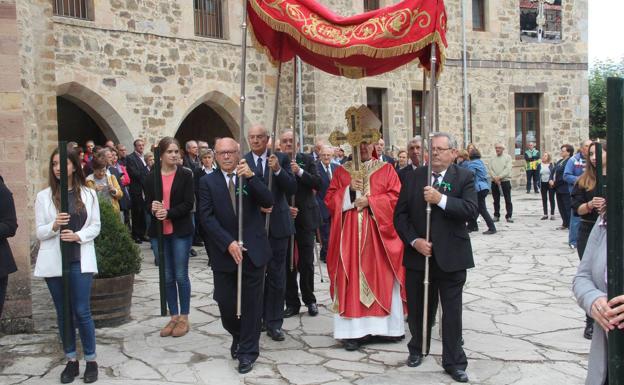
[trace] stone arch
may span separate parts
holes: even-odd
[[[134,139],[127,125],[118,112],[103,97],[87,87],[79,83],[72,81],[57,86],[57,97],[61,97],[70,101],[79,107],[91,117],[100,128],[106,137],[113,140],[117,143],[131,144]]]
[[[240,142],[239,137],[240,125],[239,127],[240,111],[240,106],[232,98],[221,92],[215,90],[206,93],[199,97],[190,105],[187,108],[176,123],[176,131],[178,130],[184,121],[196,108],[202,104],[206,105],[216,112],[225,123],[232,137],[236,140]],[[250,122],[247,116],[245,118],[245,127],[249,126]]]

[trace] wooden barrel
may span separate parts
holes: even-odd
[[[91,311],[96,327],[104,327],[117,326],[130,320],[130,315],[134,278],[134,274],[111,278],[97,278],[93,279],[91,294]]]

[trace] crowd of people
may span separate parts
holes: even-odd
[[[513,205],[511,199],[512,158],[500,142],[494,146],[495,154],[486,165],[474,143],[461,150],[452,134],[436,133],[431,140],[431,159],[420,136],[415,137],[393,158],[382,141],[355,146],[361,162],[358,166],[342,149],[318,141],[310,152],[303,153],[290,130],[282,131],[273,145],[265,127],[256,124],[248,129],[249,153],[241,153],[239,143],[230,138],[217,139],[212,150],[206,142],[190,140],[182,147],[175,138],[164,137],[154,146],[160,157],[160,176],[155,173],[153,152],[145,152],[145,141],[137,138],[129,155],[124,145],[109,141],[100,147],[87,140],[84,151],[75,141],[68,144],[68,213],[60,211],[60,162],[58,149],[49,157],[49,186],[36,195],[36,234],[40,244],[34,275],[45,278],[56,310],[60,336],[64,338],[60,239],[71,244],[71,336],[62,339],[67,364],[61,375],[61,383],[69,383],[79,374],[75,329],[79,331],[86,367],[83,378],[87,383],[97,381],[95,329],[89,308],[90,281],[97,270],[94,242],[100,231],[99,201],[108,200],[126,223],[136,243],[151,242],[155,262],[164,261],[166,301],[170,317],[160,332],[160,337],[181,337],[190,331],[191,283],[188,270],[194,246],[205,245],[214,277],[214,298],[219,307],[222,325],[232,335],[231,356],[239,361],[239,373],[251,372],[260,352],[259,338],[262,331],[275,341],[284,341],[283,320],[298,314],[303,305],[312,318],[319,312],[314,293],[314,242],[321,243],[320,258],[327,266],[334,311],[334,338],[341,340],[346,350],[356,350],[370,341],[401,341],[405,336],[405,316],[412,336],[406,365],[416,368],[428,352],[437,306],[442,306],[443,345],[442,366],[455,381],[468,382],[467,364],[462,335],[462,295],[467,269],[475,267],[469,233],[478,230],[477,216],[482,216],[487,226],[486,235],[494,234],[501,215],[500,198],[505,199],[505,221],[512,223]],[[554,208],[558,206],[563,228],[569,231],[569,243],[583,259],[573,289],[588,317],[584,337],[593,339],[589,373],[604,382],[606,359],[606,330],[624,327],[624,296],[606,299],[605,257],[595,251],[605,247],[606,202],[596,164],[596,142],[585,141],[576,155],[571,145],[561,145],[561,158],[555,162],[549,153],[541,154],[532,142],[525,151],[527,192],[542,193],[543,219],[554,219]],[[14,235],[17,224],[13,205],[2,205],[0,212],[0,313],[6,287],[6,276],[16,270],[6,239]],[[425,265],[429,263],[428,317],[423,318]],[[241,316],[237,315],[237,265],[242,264]],[[156,226],[162,224],[163,256],[158,255]],[[12,203],[12,196],[0,178],[0,194],[4,202]],[[492,217],[487,210],[486,198],[491,191],[495,205]],[[602,173],[606,173],[607,143],[602,142]],[[243,215],[243,243],[238,240],[238,216]],[[155,178],[160,178],[162,191],[155,191]],[[430,232],[425,219],[430,205]],[[592,333],[594,323],[601,327],[601,333]],[[422,333],[425,319],[429,333]],[[427,174],[429,161],[433,175]]]

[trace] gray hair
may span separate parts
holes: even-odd
[[[409,141],[408,145],[413,143],[420,142],[422,143],[423,141],[422,136],[418,135],[416,135]]]
[[[505,143],[504,145],[502,142],[498,142],[496,143],[495,143],[494,147],[503,147],[501,148],[506,149]]]
[[[432,138],[444,137],[447,138],[449,148],[453,149],[457,149],[457,142],[453,135],[449,133],[445,132],[437,132],[433,133]]]
[[[185,149],[188,151],[190,147],[191,143],[193,143],[197,145],[197,142],[194,140],[190,140],[185,143]]]

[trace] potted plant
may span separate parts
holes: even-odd
[[[140,272],[141,262],[141,251],[132,239],[128,229],[122,222],[118,213],[114,209],[110,202],[103,200],[99,200],[101,227],[99,236],[95,240],[95,247],[98,269],[98,273],[93,280],[91,294],[91,310],[96,327],[116,326],[126,322],[130,319],[130,311],[133,291],[134,275]]]

